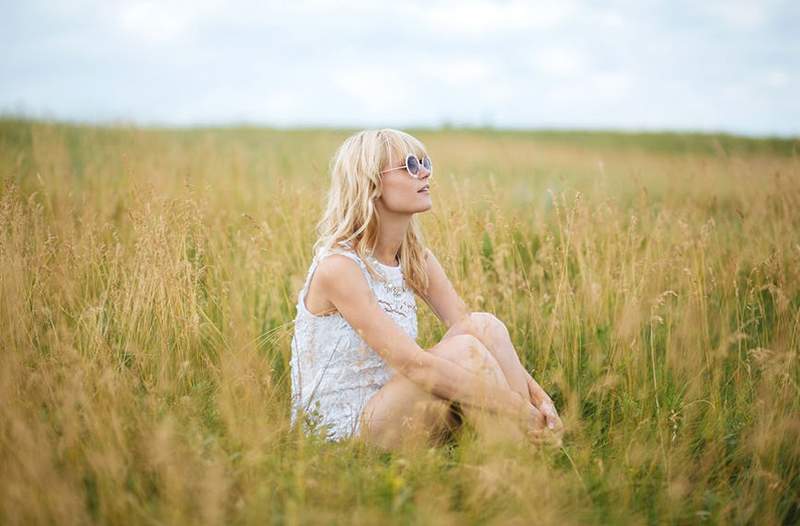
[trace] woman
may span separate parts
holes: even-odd
[[[330,163],[332,182],[324,215],[317,227],[319,237],[314,246],[315,255],[298,298],[292,349],[292,424],[302,413],[305,423],[327,429],[332,440],[354,437],[388,450],[439,441],[465,419],[474,425],[480,436],[502,440],[560,443],[563,426],[551,400],[520,363],[505,325],[491,313],[469,312],[431,251],[425,247],[416,214],[431,209],[430,182],[433,168],[423,143],[408,134],[394,129],[364,130],[346,139]],[[425,351],[417,343],[416,292],[448,328],[440,343]]]

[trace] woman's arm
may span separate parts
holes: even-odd
[[[429,280],[428,293],[420,296],[430,306],[432,310],[448,329],[454,324],[469,315],[469,309],[454,288],[441,265],[430,249],[426,249],[426,269]]]
[[[323,259],[318,265],[316,273],[325,294],[344,318],[359,334],[390,366],[426,391],[445,399],[457,401],[463,404],[484,408],[493,412],[504,413],[517,418],[529,419],[533,405],[511,390],[492,383],[466,369],[456,366],[451,362],[424,350],[394,322],[379,305],[358,265],[346,256],[333,254]]]
[[[469,310],[454,288],[443,268],[430,249],[426,249],[426,261],[429,280],[428,295],[422,297],[437,316],[444,322],[448,329],[454,324],[462,320],[467,328],[472,325],[466,317],[469,316]],[[548,427],[558,433],[562,433],[563,425],[551,399],[521,364],[519,366],[526,375],[530,400],[532,404],[547,417]],[[466,331],[482,340],[485,345],[490,346],[490,342],[484,341],[483,335],[475,329]]]

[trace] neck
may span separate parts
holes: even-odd
[[[397,257],[401,244],[405,237],[412,215],[410,214],[400,214],[389,212],[379,204],[380,222],[380,230],[378,233],[374,256],[382,263],[386,265],[393,266],[397,265]]]

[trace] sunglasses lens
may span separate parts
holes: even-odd
[[[426,157],[423,158],[422,163],[423,167],[429,172],[431,172],[432,165],[431,162],[430,158],[426,156]]]
[[[414,155],[409,155],[406,161],[407,168],[410,174],[414,175],[414,176],[418,175],[419,171],[419,166],[418,159]]]

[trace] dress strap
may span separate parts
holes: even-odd
[[[368,283],[371,284],[373,280],[371,275],[370,275],[366,265],[360,257],[351,249],[339,248],[334,249],[330,250],[318,257],[318,261],[329,255],[334,254],[339,254],[343,255],[356,262],[361,269]]]
[[[371,275],[370,275],[365,263],[361,260],[355,252],[343,246],[342,248],[335,248],[324,251],[315,255],[311,264],[304,283],[299,295],[299,300],[304,301],[306,293],[312,277],[320,261],[326,257],[333,254],[341,254],[351,259],[357,263],[361,269],[368,283],[371,287],[373,280]]]

